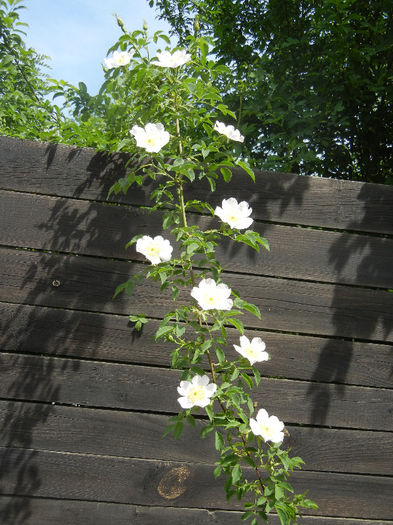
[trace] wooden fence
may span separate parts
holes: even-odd
[[[171,299],[147,281],[131,295],[111,299],[116,286],[140,268],[142,258],[132,249],[126,251],[123,246],[135,233],[159,233],[160,217],[140,208],[148,203],[149,185],[130,190],[127,196],[105,201],[109,186],[126,172],[124,155],[107,156],[93,150],[0,138],[1,207],[1,274],[0,301],[2,330],[0,352],[0,524],[5,525],[154,525],[241,524],[238,501],[226,502],[221,481],[212,477],[215,452],[209,439],[201,442],[198,429],[188,428],[180,441],[161,437],[169,416],[177,411],[178,372],[169,368],[168,348],[151,340],[161,315],[171,307]],[[260,367],[264,377],[254,399],[285,422],[291,436],[286,441],[307,462],[303,470],[292,477],[298,491],[307,490],[320,507],[301,520],[306,525],[376,525],[393,523],[393,292],[393,187],[304,177],[287,174],[258,172],[256,185],[237,171],[230,185],[220,184],[216,193],[209,195],[202,186],[187,191],[216,205],[229,195],[249,201],[253,209],[256,229],[269,239],[272,252],[259,255],[246,248],[220,247],[219,256],[228,270],[224,280],[261,308],[262,320],[246,316],[246,327],[265,340],[272,360]],[[128,321],[129,313],[144,313],[153,318],[139,335]],[[195,215],[202,226],[214,220]]]

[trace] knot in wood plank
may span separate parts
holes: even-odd
[[[182,466],[173,468],[166,473],[161,480],[158,485],[158,491],[161,496],[166,499],[172,500],[177,498],[183,494],[186,490],[185,481],[189,478],[191,471],[186,467]]]

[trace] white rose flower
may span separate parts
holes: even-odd
[[[105,59],[104,60],[104,64],[107,69],[111,69],[116,68],[123,66],[128,65],[134,54],[134,50],[128,51],[130,52],[124,51],[119,52],[115,50],[112,56],[113,57],[109,57]]]
[[[231,228],[244,229],[248,228],[252,223],[253,219],[248,216],[252,213],[252,208],[250,208],[248,203],[244,201],[238,203],[236,199],[232,197],[231,198],[222,200],[222,207],[217,206],[214,213],[224,222],[228,224]]]
[[[213,279],[210,278],[204,279],[200,282],[198,287],[192,287],[191,296],[195,299],[203,310],[209,310],[213,309],[222,310],[231,310],[234,302],[230,299],[231,289],[224,283],[217,284]]]
[[[216,121],[214,126],[214,130],[215,130],[221,134],[225,135],[228,138],[232,140],[240,142],[244,142],[244,136],[241,135],[239,130],[238,130],[231,125],[226,126],[223,122]]]
[[[265,352],[266,344],[258,337],[254,337],[251,342],[246,336],[240,336],[240,346],[236,345],[233,345],[238,353],[250,361],[251,366],[256,362],[267,361],[269,358],[269,353]]]
[[[187,409],[197,406],[204,408],[211,402],[211,398],[216,391],[217,387],[215,383],[209,383],[209,377],[206,375],[203,376],[197,375],[193,377],[192,381],[181,381],[179,387],[177,388],[178,392],[182,397],[178,398],[178,401],[182,408]]]
[[[159,60],[152,61],[152,64],[157,66],[164,67],[175,68],[183,65],[191,59],[191,55],[184,50],[177,50],[172,54],[168,51],[157,52],[157,59]]]
[[[269,416],[265,409],[260,409],[257,414],[256,419],[250,418],[250,426],[252,431],[254,435],[262,437],[265,441],[270,441],[274,443],[279,443],[283,441],[284,437],[284,423],[279,420],[276,416]]]
[[[157,124],[147,123],[144,128],[134,125],[130,132],[136,140],[137,146],[146,149],[147,152],[152,152],[156,153],[160,151],[162,147],[168,143],[170,138],[169,132],[165,131],[164,126],[160,123]]]
[[[142,254],[154,265],[164,261],[170,261],[173,249],[173,248],[168,240],[165,239],[161,236],[157,236],[153,238],[145,235],[137,241],[136,246],[136,251]]]

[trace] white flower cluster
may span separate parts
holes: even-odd
[[[111,69],[121,67],[129,64],[134,54],[133,50],[129,51],[123,51],[119,52],[114,50],[112,57],[107,57],[109,58],[104,59],[104,65],[107,69]]]
[[[232,309],[234,301],[230,298],[232,291],[226,284],[217,282],[210,278],[205,278],[200,281],[199,285],[192,288],[191,295],[197,302],[199,307],[204,311],[214,310],[223,311]],[[207,375],[196,375],[189,381],[181,381],[177,390],[180,395],[178,401],[182,408],[187,410],[196,407],[205,408],[213,401],[213,397],[217,390],[217,385],[209,380]],[[222,200],[222,205],[215,208],[215,215],[231,227],[239,230],[248,228],[254,221],[251,217],[252,209],[246,201],[238,202],[234,197]],[[157,153],[169,142],[170,136],[162,124],[147,123],[144,127],[134,125],[129,133],[134,136],[137,146],[143,148],[148,152]],[[280,443],[284,437],[284,424],[275,416],[269,416],[265,409],[259,409],[255,419],[250,417],[250,428],[253,434],[273,443]],[[169,261],[172,255],[173,248],[168,240],[159,235],[153,238],[145,235],[136,242],[136,251],[144,255],[153,265]],[[237,352],[249,361],[251,366],[258,362],[269,360],[269,355],[265,350],[266,346],[260,337],[249,338],[244,335],[240,337],[240,345],[233,345]],[[182,66],[190,60],[191,56],[183,50],[178,50],[172,53],[168,51],[158,52],[156,60],[151,63],[159,67],[174,68]],[[243,142],[244,138],[239,131],[232,126],[216,121],[214,126],[214,130],[234,141]],[[123,52],[119,53],[115,51],[112,57],[105,60],[105,65],[108,69],[129,64],[134,52]]]
[[[152,64],[157,66],[162,67],[174,68],[179,67],[191,60],[191,55],[187,53],[183,50],[175,50],[172,54],[168,51],[157,52],[157,60],[152,61]]]
[[[207,375],[195,375],[191,381],[181,381],[177,390],[181,397],[178,398],[178,402],[183,409],[190,409],[194,407],[204,408],[212,402],[212,398],[218,389],[216,383],[211,383]],[[265,409],[259,409],[255,419],[250,417],[250,427],[253,435],[262,437],[266,442],[270,441],[274,443],[281,443],[284,438],[284,423],[279,420],[276,416],[269,416]]]
[[[236,141],[243,143],[244,141],[244,136],[241,135],[239,130],[238,130],[231,125],[226,125],[220,121],[216,121],[214,126],[214,130],[225,136],[230,139]]]

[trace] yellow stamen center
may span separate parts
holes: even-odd
[[[158,256],[160,250],[158,246],[152,243],[152,244],[149,245],[147,249],[149,255],[154,256]]]
[[[251,346],[247,346],[244,351],[247,356],[253,359],[257,357],[257,351]]]
[[[203,400],[205,398],[205,394],[204,389],[202,386],[192,386],[190,389],[189,393],[187,394],[187,398],[188,398],[190,402],[195,403],[195,402]]]

